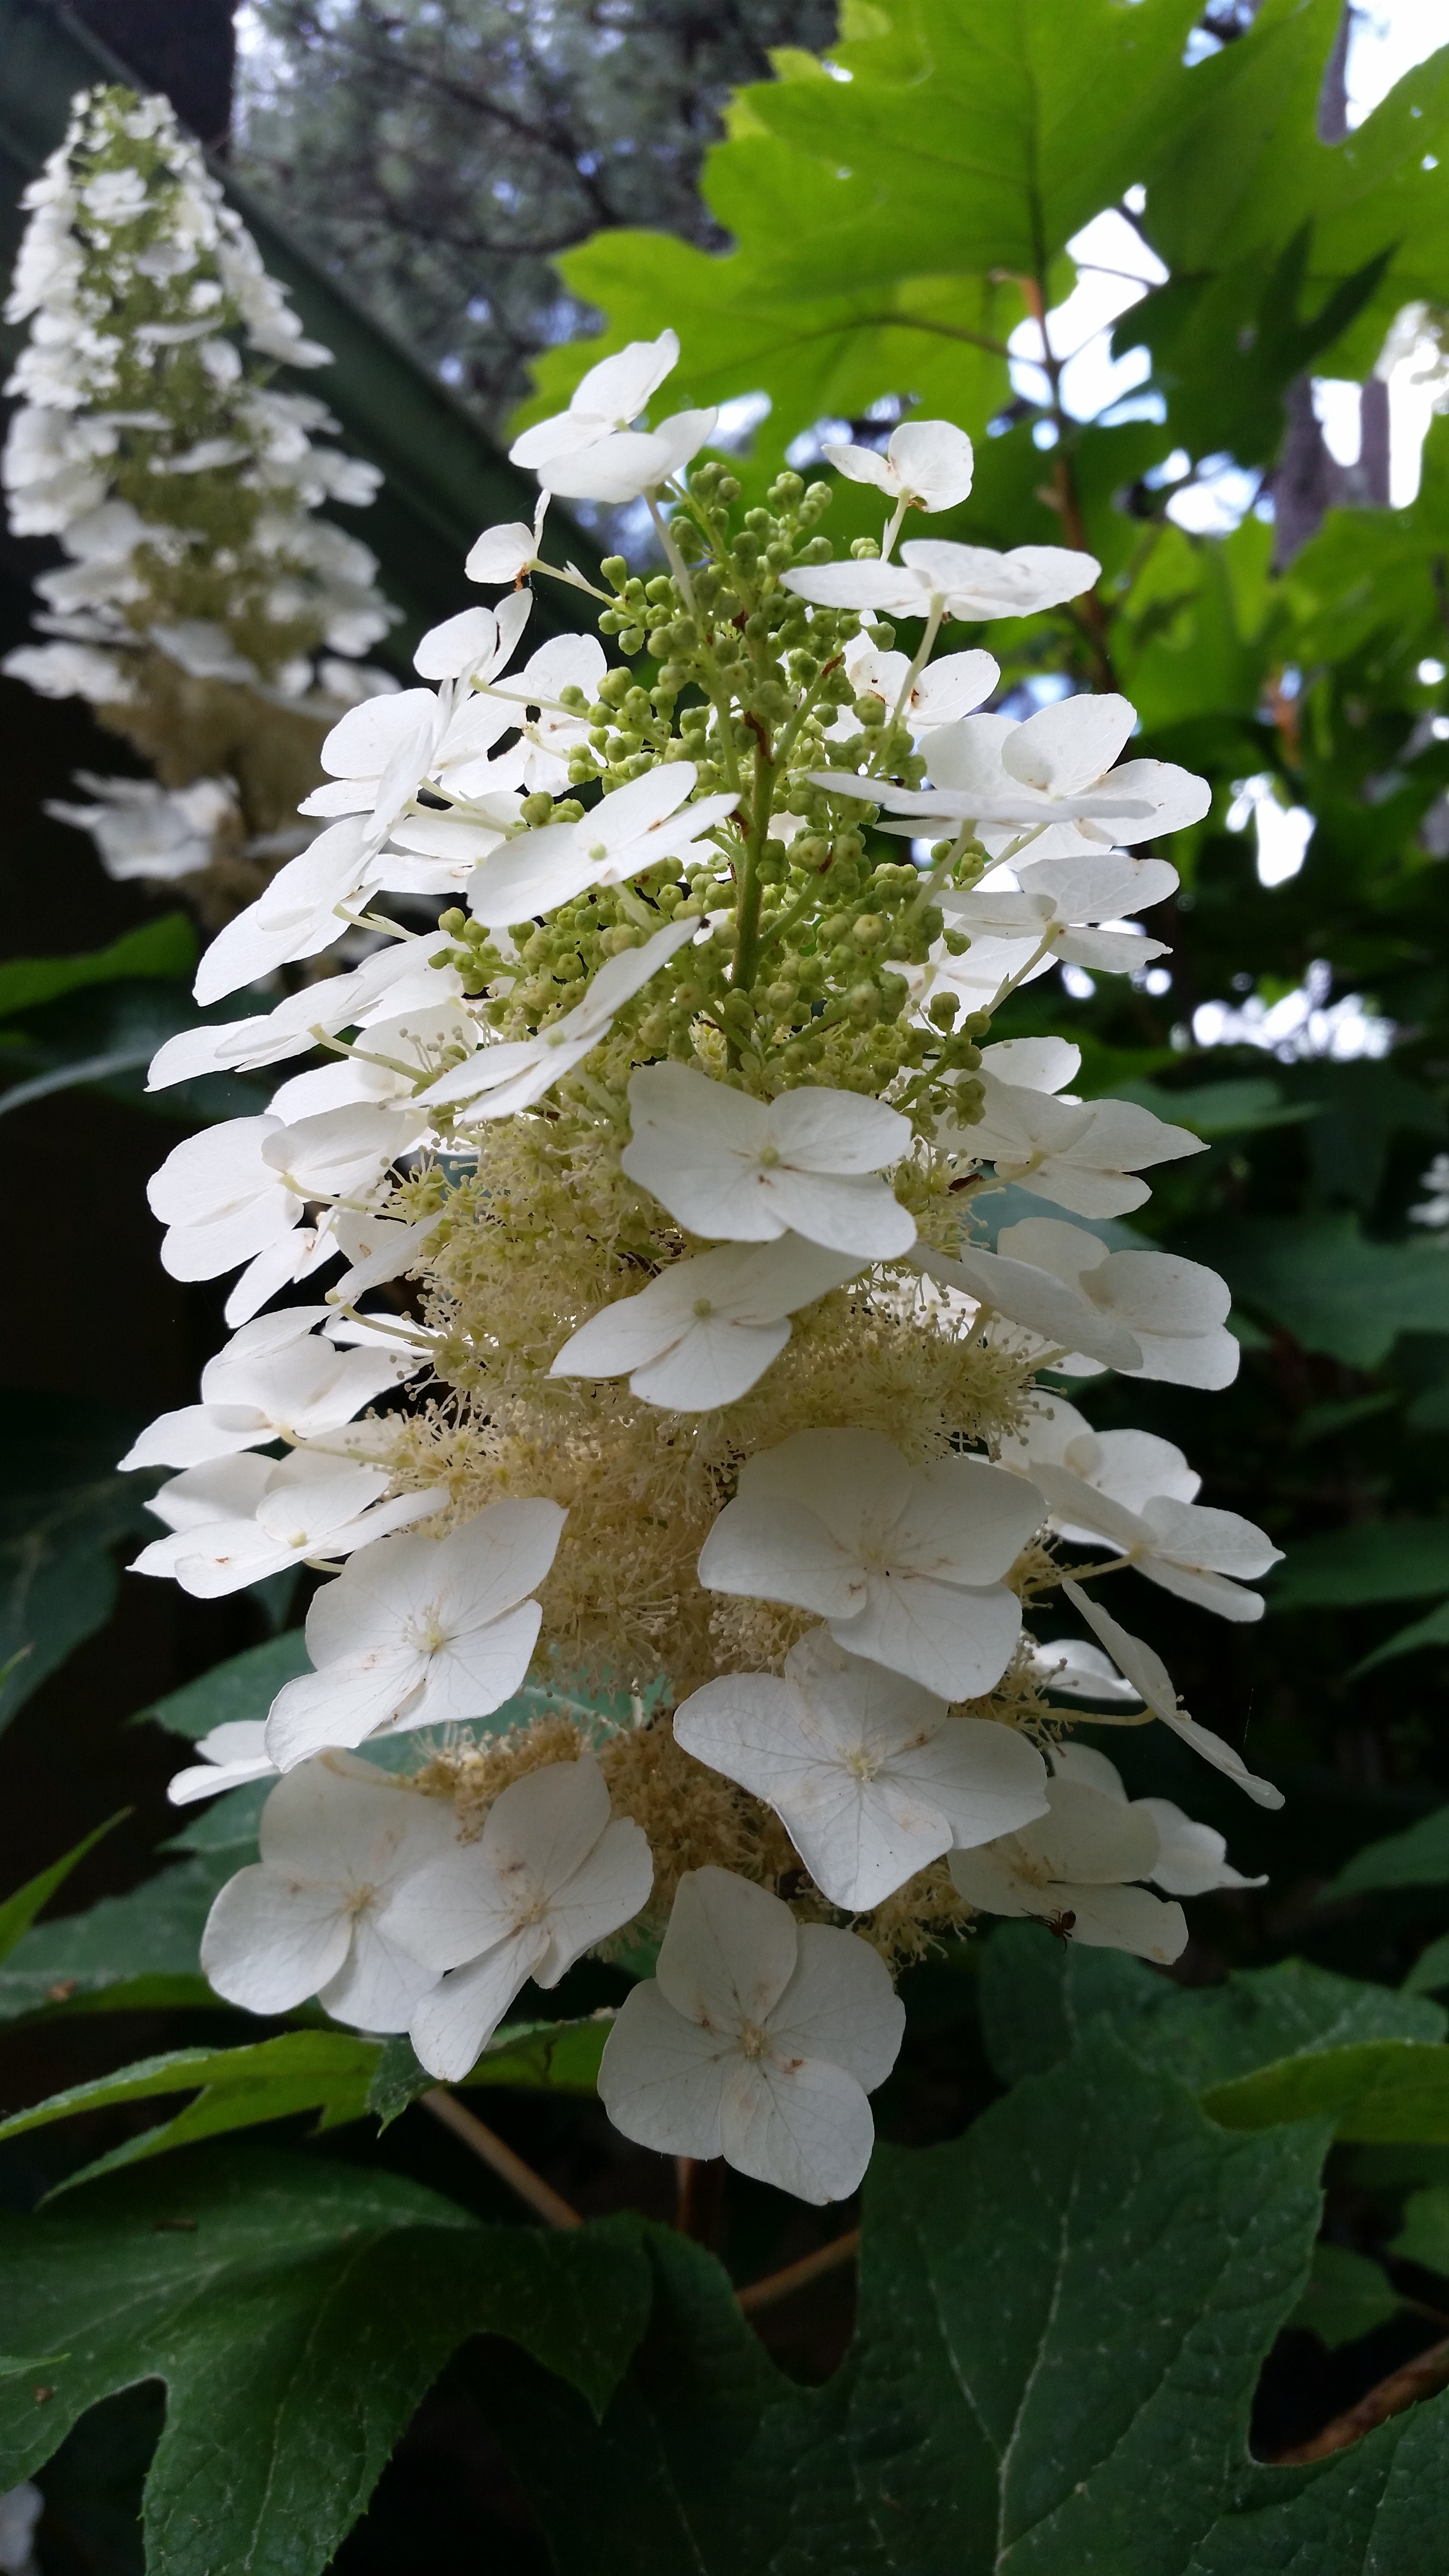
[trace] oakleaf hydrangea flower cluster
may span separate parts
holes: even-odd
[[[950,424],[921,423],[840,468],[883,487],[884,537],[837,562],[821,529],[831,490],[787,472],[747,511],[698,411],[639,426],[677,354],[669,333],[603,361],[563,415],[518,442],[548,491],[647,501],[668,569],[607,563],[595,635],[527,652],[536,527],[485,531],[471,562],[502,595],[452,617],[418,648],[420,685],[346,713],[324,745],[323,832],[212,945],[197,986],[208,1001],[247,991],[242,1017],[170,1040],[150,1080],[292,1063],[268,1109],[178,1145],[151,1186],[173,1276],[230,1275],[232,1339],[189,1406],[144,1433],[128,1463],[173,1466],[140,1567],[212,1596],[294,1563],[322,1570],[305,1628],[311,1665],[256,1727],[219,1726],[172,1789],[179,1802],[274,1773],[257,1861],[219,1895],[202,1954],[218,1992],[263,2014],[317,1999],[341,2021],[410,2037],[434,2077],[463,2078],[529,1979],[551,1988],[586,1950],[625,1959],[638,1977],[607,2041],[599,2089],[616,2124],[653,2149],[728,2161],[809,2201],[851,2193],[872,2151],[870,2103],[901,2043],[898,1966],[994,1914],[1170,1963],[1187,1940],[1180,1896],[1242,1884],[1218,1835],[1161,1799],[1130,1800],[1106,1756],[1070,1740],[1074,1723],[1163,1725],[1263,1803],[1279,1795],[1183,1708],[1160,1658],[1102,1605],[1101,1579],[1125,1571],[1232,1621],[1257,1617],[1273,1546],[1238,1515],[1205,1507],[1183,1453],[1149,1433],[1097,1432],[1051,1385],[1052,1372],[1225,1387],[1238,1365],[1222,1280],[1178,1255],[1109,1245],[1076,1221],[1138,1207],[1149,1168],[1199,1144],[1132,1104],[1074,1099],[1077,1050],[1057,1036],[988,1042],[992,1009],[1063,954],[1123,972],[1144,954],[1123,920],[1176,885],[1167,859],[1127,853],[1207,810],[1203,783],[1126,750],[1134,714],[1120,698],[1071,697],[1020,722],[982,710],[1000,675],[981,647],[930,657],[943,625],[1067,601],[1097,577],[1086,555],[896,538],[969,488],[970,443]],[[283,971],[361,928],[375,943],[361,963],[268,1001]],[[976,1203],[1008,1178],[1043,1202],[985,1246]],[[1060,1588],[1080,1633],[1044,1642],[1029,1623]],[[399,926],[391,892],[441,903],[435,932]],[[901,652],[882,610],[923,620],[918,650]],[[314,1302],[263,1310],[298,1280]]]
[[[58,539],[67,562],[39,576],[41,642],[13,650],[3,668],[49,697],[82,696],[159,768],[162,783],[85,776],[88,801],[49,809],[90,832],[110,874],[175,879],[228,863],[243,900],[260,882],[251,843],[284,825],[289,850],[306,840],[292,809],[316,773],[316,746],[340,707],[391,681],[357,666],[397,614],[378,593],[372,552],[319,514],[323,502],[369,503],[379,474],[326,440],[337,425],[317,398],[276,385],[276,370],[325,366],[331,353],[310,340],[166,100],[103,87],[77,96],[66,136],[24,198],[30,212],[5,315],[30,333],[7,389],[17,396],[1,467],[14,532]]]

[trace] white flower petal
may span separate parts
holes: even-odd
[[[714,2030],[674,2009],[653,1978],[636,1985],[626,1997],[607,2039],[597,2079],[599,2095],[613,2125],[632,2141],[660,2152],[709,2159],[721,2154],[721,2116],[727,2076],[735,2060],[732,2035]]]
[[[422,2065],[440,2081],[457,2082],[466,2076],[547,1949],[547,1936],[539,1926],[507,1935],[491,1952],[441,1979],[415,2008],[409,2026],[412,2045]]]
[[[720,2141],[726,2160],[742,2172],[817,2206],[851,2196],[864,2176],[874,2144],[873,2122],[866,2096],[854,2077],[835,2065],[808,2058],[782,2063],[772,2055],[750,2062],[736,2058],[727,2077],[721,2109]]]

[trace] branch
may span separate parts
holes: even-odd
[[[1270,2465],[1282,2466],[1314,2463],[1349,2447],[1374,2428],[1449,2384],[1449,2338],[1424,2351],[1371,2388],[1355,2405],[1333,2420],[1309,2441],[1274,2454]]]
[[[737,2305],[744,2314],[753,2315],[778,2303],[794,2293],[855,2259],[861,2242],[861,2230],[856,2228],[845,2232],[820,2249],[792,2264],[749,2285],[736,2293]]]
[[[507,2144],[445,2089],[434,2086],[419,2097],[426,2108],[551,2227],[576,2228],[583,2223],[578,2212],[538,2176]]]

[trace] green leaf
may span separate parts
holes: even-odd
[[[218,2001],[198,1968],[200,1938],[213,1898],[239,1863],[233,1846],[215,1854],[201,1854],[166,1869],[123,1896],[104,1898],[84,1913],[32,1927],[0,1969],[0,2024],[28,2015],[182,2005],[218,2008]]]
[[[1368,2258],[1336,2246],[1321,2244],[1315,2250],[1309,2288],[1289,2323],[1316,2333],[1330,2351],[1373,2331],[1400,2311],[1402,2302],[1388,2282],[1380,2266]]]
[[[117,1543],[147,1527],[144,1507],[151,1480],[117,1475],[114,1463],[135,1433],[134,1421],[75,1398],[13,1391],[0,1398],[0,1665],[7,1667],[0,1689],[1,1728],[81,1641],[106,1625],[120,1583],[113,1553]]]
[[[1440,2576],[1445,2565],[1443,2539],[1449,2524],[1449,2404],[1441,2396],[1398,2416],[1315,2471],[1262,2469],[1246,2482],[1238,2503],[1206,2536],[1183,2569],[1183,2576],[1295,2576],[1410,2576]]]
[[[194,972],[200,948],[196,930],[188,914],[178,909],[127,933],[102,950],[65,957],[14,959],[0,963],[0,1018],[46,1003],[81,988],[135,978],[188,979]]]
[[[1335,356],[1316,373],[1362,377],[1373,364],[1389,321],[1406,300],[1442,295],[1446,182],[1446,87],[1442,56],[1411,73],[1352,135],[1329,149],[1317,129],[1319,97],[1341,16],[1337,0],[1266,0],[1243,38],[1191,69],[1151,141],[1140,174],[1149,196],[1143,230],[1175,281],[1135,309],[1114,339],[1116,349],[1145,343],[1159,353],[1172,424],[1202,453],[1257,426],[1259,435],[1235,449],[1243,461],[1268,461],[1275,443],[1270,414],[1254,420],[1254,405],[1331,346]]]
[[[1449,2277],[1449,2191],[1441,2188],[1413,2193],[1406,2204],[1403,2227],[1387,2249],[1398,2260],[1412,2262]]]
[[[1356,1214],[1344,1212],[1310,1218],[1254,1218],[1214,1230],[1214,1257],[1235,1295],[1287,1329],[1304,1347],[1366,1370],[1375,1367],[1387,1356],[1400,1332],[1449,1333],[1449,1263],[1433,1242],[1380,1243],[1363,1238]]]
[[[1310,1122],[1321,1115],[1316,1103],[1284,1103],[1278,1084],[1268,1079],[1242,1078],[1180,1089],[1166,1088],[1149,1080],[1127,1081],[1114,1086],[1114,1096],[1133,1100],[1163,1119],[1187,1128],[1205,1140],[1260,1132]]]
[[[273,1700],[287,1682],[312,1669],[302,1630],[289,1630],[226,1661],[138,1713],[171,1732],[195,1741],[220,1724],[266,1718]]]
[[[1434,1993],[1449,1988],[1449,1935],[1444,1935],[1427,1946],[1416,1961],[1404,1981],[1403,1992],[1408,1993]]]
[[[602,338],[548,352],[534,371],[539,390],[528,414],[555,412],[602,351],[655,332],[665,311],[681,335],[678,398],[710,402],[749,384],[769,393],[773,412],[756,440],[755,470],[768,472],[795,435],[823,416],[855,416],[878,395],[909,386],[926,416],[946,416],[978,431],[1009,396],[1004,343],[1025,309],[1017,278],[1057,276],[1066,239],[1137,177],[1184,78],[1180,60],[1195,0],[1145,0],[1128,12],[1108,1],[964,0],[928,10],[896,0],[871,32],[832,47],[831,60],[848,80],[801,77],[798,57],[779,60],[788,77],[742,91],[731,110],[730,139],[710,154],[703,187],[713,214],[737,246],[723,258],[656,234],[606,231],[559,263],[572,292],[610,317]],[[962,535],[976,522],[951,516],[944,533]]]
[[[1333,2118],[1336,2135],[1348,2141],[1449,2143],[1449,2047],[1410,2040],[1376,2040],[1299,2055],[1205,2090],[1202,2106],[1213,2119],[1233,2129],[1261,2128],[1280,2122]]]
[[[1282,1567],[1275,1568],[1265,1587],[1269,1611],[1318,1607],[1343,1607],[1406,1599],[1442,1592],[1449,1588],[1449,1520],[1406,1520],[1363,1522],[1294,1542]]]
[[[9,1956],[49,1900],[88,1852],[132,1811],[124,1808],[95,1828],[65,1855],[26,1883],[0,1905],[0,1962]]]
[[[1449,1644],[1449,1601],[1444,1601],[1434,1610],[1401,1630],[1353,1667],[1350,1678],[1356,1678],[1385,1662],[1416,1651]]]
[[[326,2128],[363,2116],[381,2052],[381,2042],[330,2029],[288,2031],[248,2046],[220,2050],[197,2048],[149,2059],[73,2087],[0,2122],[0,2141],[87,2112],[196,2089],[197,2097],[165,2124],[134,2136],[68,2178],[58,2188],[64,2190],[118,2168],[223,2133],[313,2109],[323,2111]]]
[[[0,2483],[16,2484],[49,2457],[80,2414],[113,2391],[152,2377],[166,2384],[167,2416],[145,2489],[146,2565],[160,2576],[238,2576],[264,2568],[305,2576],[326,2568],[420,2399],[453,2350],[470,2334],[505,2334],[598,2405],[607,2401],[645,2320],[648,2274],[628,2224],[557,2233],[481,2225],[456,2206],[398,2176],[229,2146],[107,2181],[30,2219],[0,2220],[0,2300],[44,2343],[73,2356],[53,2369],[55,2397],[38,2409],[26,2384],[0,2386]]]
[[[1406,1830],[1367,1845],[1349,1860],[1324,1893],[1324,1901],[1360,1892],[1397,1887],[1449,1884],[1449,1804],[1436,1810]]]
[[[986,1945],[979,1987],[983,2035],[993,2067],[1011,2083],[1065,2059],[1103,2018],[1140,2063],[1175,2074],[1195,2092],[1301,2056],[1371,2040],[1437,2042],[1449,2025],[1441,2009],[1382,1986],[1340,1977],[1296,1958],[1266,1970],[1235,1972],[1220,1986],[1188,1990],[1126,1955],[1063,1944],[1032,1924],[999,1926]]]
[[[524,2022],[500,2027],[465,2080],[466,2085],[593,2096],[596,2092],[598,2068],[615,2014],[607,2006],[584,2018],[551,2022]],[[377,2114],[384,2128],[437,2080],[421,2066],[405,2033],[385,2042],[367,2093],[367,2108]]]
[[[1246,2433],[1261,2357],[1302,2293],[1317,2225],[1320,2134],[1294,2128],[1246,2139],[1211,2126],[1173,2078],[1147,2071],[1101,2033],[1066,2065],[1021,2085],[951,2144],[907,2152],[878,2150],[866,2185],[857,2333],[848,2361],[824,2389],[800,2389],[770,2364],[738,2315],[721,2269],[688,2242],[651,2231],[658,2290],[650,2334],[601,2428],[527,2367],[487,2369],[488,2400],[547,2530],[562,2576],[893,2576],[1085,2576],[1085,2571],[1177,2571],[1251,2474]]]

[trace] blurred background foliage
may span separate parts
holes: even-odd
[[[1289,1791],[1281,1817],[1246,1808],[1156,1730],[1105,1739],[1134,1791],[1175,1796],[1230,1834],[1233,1860],[1270,1885],[1196,1905],[1188,1981],[1298,1953],[1352,1976],[1449,1992],[1449,569],[1449,361],[1449,12],[1426,0],[1359,12],[1307,0],[843,0],[671,0],[257,0],[243,12],[228,146],[231,15],[197,8],[180,58],[171,13],[136,0],[5,0],[21,32],[91,30],[142,84],[157,80],[298,245],[296,303],[311,327],[306,284],[363,309],[329,392],[361,453],[392,403],[450,391],[489,479],[510,423],[553,410],[600,351],[673,323],[683,340],[677,400],[727,402],[721,426],[748,496],[843,432],[880,444],[908,413],[960,420],[977,442],[976,488],[932,533],[987,544],[1085,543],[1104,571],[1080,609],[993,628],[1006,708],[1024,713],[1071,685],[1121,688],[1140,710],[1139,749],[1209,775],[1212,813],[1172,846],[1183,890],[1147,924],[1174,952],[1128,980],[1067,973],[1017,994],[994,1034],[1068,1027],[1083,1048],[1082,1091],[1139,1098],[1206,1140],[1113,1240],[1149,1237],[1218,1267],[1232,1283],[1244,1365],[1229,1396],[1098,1380],[1070,1391],[1100,1427],[1128,1420],[1176,1439],[1205,1477],[1204,1500],[1248,1513],[1285,1549],[1261,1626],[1228,1629],[1144,1586],[1131,1606],[1194,1710]],[[184,909],[103,879],[86,848],[39,812],[77,764],[116,763],[85,717],[1,683],[16,749],[0,927],[0,1106],[13,1156],[77,1228],[66,1256],[20,1212],[6,1273],[0,1656],[31,1647],[7,1677],[7,1886],[128,1800],[136,1813],[82,1863],[61,1904],[103,1907],[30,1934],[0,1978],[30,2094],[75,2072],[76,2013],[103,1991],[143,2016],[101,2059],[172,2044],[205,1901],[238,1852],[196,1824],[146,1903],[127,1893],[166,1828],[167,1736],[119,1725],[239,1654],[224,1714],[262,1713],[306,1604],[301,1592],[208,1605],[116,1576],[145,1499],[110,1469],[133,1423],[189,1398],[198,1366],[224,1338],[221,1287],[180,1288],[159,1272],[143,1182],[178,1131],[139,1097],[144,1056],[186,1017],[194,935]],[[992,2087],[957,1967],[916,1972],[910,2048],[883,2106],[886,2132],[913,2141],[952,2132]],[[518,2143],[589,2208],[639,2190],[597,2128],[541,2101],[518,2111]],[[1338,2175],[1338,2250],[1350,2267],[1442,2173],[1359,2146]],[[1320,2352],[1379,2328],[1395,2306],[1382,2281],[1330,2267],[1315,2290]],[[43,548],[4,541],[6,643],[19,638]],[[734,2222],[741,2265],[779,2257],[775,2219],[746,2189]],[[414,545],[405,519],[374,529],[385,587],[406,594]],[[829,525],[837,545],[880,524],[861,487],[839,485]],[[215,1688],[165,1721],[193,1735],[218,1715]],[[233,1086],[179,1104],[190,1122],[236,1111]],[[990,1229],[1042,1207],[1005,1192],[984,1203]],[[1402,2257],[1445,2274],[1427,2234]]]

